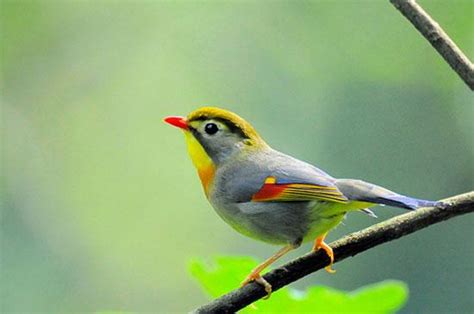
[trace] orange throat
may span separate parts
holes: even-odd
[[[206,166],[198,168],[198,174],[199,176],[205,192],[205,193],[207,197],[209,192],[214,176],[215,172],[215,168],[213,164],[211,164]]]
[[[192,134],[190,131],[184,132],[188,148],[188,151],[193,163],[197,170],[203,186],[206,196],[209,197],[209,193],[211,188],[215,172],[215,166],[212,160],[201,145]]]

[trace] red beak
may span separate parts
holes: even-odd
[[[180,128],[187,131],[188,127],[185,117],[175,116],[169,116],[165,118],[164,119],[165,122],[174,126]]]

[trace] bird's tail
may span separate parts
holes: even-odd
[[[338,188],[349,200],[366,202],[380,204],[413,210],[422,207],[433,207],[439,205],[440,202],[417,199],[398,194],[382,187],[359,180],[347,179],[339,179],[335,181]]]
[[[394,195],[390,196],[380,197],[373,199],[374,203],[381,204],[403,208],[411,210],[414,210],[421,207],[433,207],[438,205],[438,202],[434,201],[423,200],[409,197],[401,195]]]

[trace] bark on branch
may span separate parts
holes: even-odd
[[[389,0],[415,27],[430,43],[438,52],[465,83],[469,86],[471,90],[474,90],[474,66],[470,61],[443,30],[436,21],[431,18],[415,0]]]
[[[474,211],[474,191],[456,196],[443,200],[443,206],[423,208],[395,217],[345,237],[330,244],[334,251],[335,263],[356,255],[378,245],[394,240],[439,222]],[[325,253],[320,251],[302,256],[268,273],[264,277],[272,286],[275,291],[305,276],[323,268],[329,263],[329,259]],[[265,296],[266,293],[260,284],[252,283],[244,287],[233,291],[214,300],[198,308],[193,312],[200,313],[232,313],[237,311]]]

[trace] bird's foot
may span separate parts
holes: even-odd
[[[317,238],[313,246],[313,247],[312,251],[315,252],[319,250],[319,249],[323,249],[329,257],[330,259],[330,264],[324,268],[329,273],[334,273],[337,271],[331,268],[334,262],[334,254],[332,249],[329,245],[324,242],[324,239],[325,235],[322,236]]]
[[[336,270],[332,268],[332,263],[330,264],[329,265],[325,267],[325,269],[328,273],[332,274],[336,273]]]
[[[268,299],[271,295],[272,291],[272,286],[258,273],[251,272],[241,284],[241,288],[242,287],[248,284],[253,281],[257,282],[259,284],[264,287],[265,291],[267,292],[267,296],[264,297],[264,299]]]

